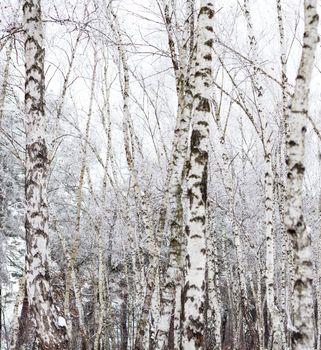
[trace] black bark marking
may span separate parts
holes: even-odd
[[[210,7],[207,7],[209,6],[213,7],[212,3],[208,3],[207,5],[208,6],[203,6],[200,10],[199,15],[206,14],[207,14],[208,18],[211,19],[212,19],[215,13]]]
[[[300,162],[298,163],[297,163],[293,166],[292,170],[296,170],[297,173],[303,175],[305,170],[305,169],[304,165]]]
[[[213,41],[214,43],[213,39],[210,39],[206,41],[205,42],[204,44],[209,47],[212,48],[213,46]]]

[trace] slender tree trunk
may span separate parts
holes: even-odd
[[[0,253],[4,258],[4,248],[6,232],[6,223],[8,212],[7,208],[8,204],[7,185],[6,177],[8,169],[8,166],[4,149],[1,145],[0,150],[0,241]],[[2,127],[2,123],[5,101],[7,93],[10,63],[11,59],[11,55],[13,47],[13,38],[9,43],[6,53],[6,59],[3,72],[3,80],[0,92],[0,128]],[[3,290],[2,283],[0,279],[0,350],[2,347],[2,335],[5,334],[4,325],[5,320],[4,316],[4,304],[2,296]],[[0,261],[0,272],[2,274],[5,261],[1,256]],[[0,135],[0,141],[2,144],[2,135]]]
[[[102,335],[103,327],[106,311],[106,301],[104,297],[104,291],[106,287],[104,282],[105,272],[104,249],[104,242],[102,232],[103,213],[105,208],[107,197],[107,191],[108,169],[110,155],[111,141],[109,120],[110,122],[110,107],[109,96],[110,92],[107,86],[107,65],[104,66],[104,78],[105,90],[103,90],[104,99],[104,107],[102,120],[108,143],[105,156],[105,165],[101,189],[102,195],[102,200],[100,212],[95,230],[97,235],[98,249],[98,283],[99,305],[99,317],[97,330],[94,341],[94,350],[99,350],[100,346],[100,339]],[[122,304],[121,316],[127,309],[127,296]],[[127,291],[122,294],[127,295]],[[126,342],[126,346],[124,349],[128,346]]]
[[[89,104],[85,130],[85,138],[83,141],[82,146],[81,163],[79,177],[79,184],[77,190],[77,204],[75,228],[75,235],[70,254],[67,257],[67,268],[65,281],[66,285],[64,305],[64,311],[67,322],[67,330],[70,335],[72,331],[72,324],[70,312],[70,291],[72,286],[77,289],[74,290],[77,308],[79,313],[79,324],[83,349],[88,349],[89,346],[88,341],[88,337],[82,304],[80,291],[77,286],[77,278],[75,268],[80,241],[81,229],[81,214],[83,194],[83,189],[85,182],[85,174],[87,158],[88,142],[92,116],[92,112],[95,89],[95,85],[97,65],[97,53],[94,47],[94,59]]]
[[[11,330],[10,349],[14,350],[17,348],[19,331],[19,309],[20,307],[23,303],[25,287],[25,276],[22,276],[19,281],[19,285],[15,303],[14,308],[12,320]]]
[[[317,308],[317,313],[316,317],[317,321],[316,328],[316,335],[317,339],[316,344],[316,350],[320,350],[321,348],[321,271],[320,273],[321,266],[321,233],[321,228],[319,225],[319,233],[317,242],[316,247],[317,252],[316,257],[317,255],[317,260],[315,268],[316,268],[315,274],[316,278],[316,286]],[[319,212],[319,219],[321,216],[321,197],[319,193],[319,208],[318,214]]]
[[[271,326],[270,338],[273,342],[273,349],[277,350],[282,347],[281,335],[284,339],[284,329],[281,327],[280,316],[275,300],[275,285],[274,268],[275,263],[274,259],[275,243],[274,222],[273,218],[274,208],[274,174],[272,164],[272,131],[269,124],[270,124],[267,113],[264,107],[264,89],[260,77],[258,57],[258,45],[256,37],[253,30],[253,25],[248,0],[244,0],[244,4],[245,16],[247,20],[250,45],[252,52],[254,65],[253,72],[253,82],[257,103],[258,116],[260,120],[261,128],[261,135],[259,135],[261,139],[264,151],[265,173],[264,179],[265,201],[265,224],[266,246],[266,271],[265,276],[266,286],[267,306],[270,318],[269,323]]]
[[[218,268],[218,244],[218,240],[216,228],[212,227],[207,238],[207,254],[208,276],[208,301],[209,305],[208,316],[207,318],[209,323],[208,328],[210,332],[212,343],[208,343],[212,348],[214,350],[221,350],[221,310],[219,290],[219,277],[220,279]]]
[[[281,55],[280,54],[281,71],[282,99],[281,133],[279,151],[280,164],[279,169],[280,174],[279,179],[279,209],[281,225],[282,245],[282,253],[281,286],[281,321],[286,331],[286,325],[291,323],[292,306],[291,297],[292,299],[291,290],[287,282],[288,276],[293,269],[292,258],[292,254],[288,254],[290,245],[291,243],[287,234],[284,221],[285,215],[284,205],[285,207],[286,190],[285,186],[286,180],[286,166],[285,162],[286,158],[286,141],[289,127],[288,126],[288,122],[289,112],[288,107],[289,95],[288,91],[287,64],[285,33],[282,8],[282,0],[276,0],[277,10],[277,16],[279,32],[279,36]],[[284,347],[285,350],[289,349],[288,338],[290,337],[286,337]]]
[[[168,345],[171,322],[173,316],[174,328],[174,350],[178,350],[180,346],[181,340],[180,314],[181,308],[181,288],[183,281],[183,237],[184,233],[183,220],[182,186],[184,179],[185,168],[188,145],[188,133],[189,129],[193,103],[193,99],[190,83],[193,78],[193,71],[186,72],[186,66],[191,66],[191,61],[193,54],[193,47],[189,47],[187,43],[191,42],[194,34],[191,30],[194,16],[194,6],[193,1],[186,1],[186,19],[184,29],[184,43],[180,53],[180,61],[178,62],[176,57],[173,52],[175,48],[172,41],[173,35],[171,25],[171,17],[167,12],[165,6],[165,19],[169,40],[169,45],[175,74],[178,97],[177,122],[173,143],[172,160],[172,172],[169,187],[170,208],[173,213],[170,223],[169,261],[168,266],[165,272],[164,281],[161,296],[161,312],[157,335],[156,349],[161,350]]]
[[[304,22],[305,24],[301,60],[296,80],[294,95],[290,105],[289,124],[289,132],[286,144],[287,148],[287,180],[285,220],[287,231],[291,238],[293,244],[294,258],[293,314],[294,331],[292,335],[292,345],[294,350],[304,350],[313,349],[314,345],[314,319],[312,287],[313,271],[311,238],[307,231],[303,213],[302,202],[302,198],[303,178],[305,170],[304,163],[304,145],[309,98],[309,88],[313,67],[315,51],[319,39],[318,34],[318,28],[319,18],[317,12],[317,0],[304,0]]]

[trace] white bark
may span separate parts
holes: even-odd
[[[195,85],[193,91],[195,109],[192,119],[192,126],[190,162],[188,172],[188,192],[189,202],[187,210],[186,238],[187,242],[185,267],[186,271],[184,291],[183,332],[182,345],[183,349],[205,349],[205,343],[204,335],[205,281],[206,253],[206,234],[207,178],[209,131],[211,87],[212,64],[213,28],[214,7],[213,3],[202,0],[200,4],[200,10],[198,18],[198,28],[196,48],[195,75]]]
[[[184,43],[182,48],[179,52],[179,63],[177,59],[175,47],[172,41],[173,35],[171,24],[171,20],[165,6],[165,20],[168,33],[169,43],[176,80],[176,84],[178,96],[177,123],[175,130],[171,160],[168,166],[168,176],[169,180],[168,192],[170,208],[173,213],[170,224],[169,264],[165,274],[161,300],[161,313],[157,336],[156,349],[163,349],[167,344],[169,337],[170,324],[173,312],[174,314],[174,350],[179,350],[181,341],[180,313],[181,311],[181,289],[183,277],[183,253],[182,249],[183,243],[183,223],[182,186],[185,168],[188,140],[188,135],[192,110],[191,81],[193,78],[193,72],[186,72],[186,65],[191,66],[190,62],[193,54],[192,48],[187,46],[192,40],[194,34],[191,30],[191,25],[194,15],[193,11],[194,7],[193,1],[185,1],[186,15],[186,19],[184,29],[183,41]],[[162,220],[165,221],[165,213],[163,213],[164,217]]]
[[[270,315],[270,319],[272,334],[269,339],[273,339],[273,348],[278,350],[281,346],[281,334],[283,334],[279,314],[275,300],[275,292],[274,287],[275,283],[274,272],[274,261],[275,239],[273,219],[274,207],[274,175],[272,165],[272,140],[271,142],[272,133],[267,114],[267,112],[264,107],[264,103],[263,99],[264,95],[264,88],[261,81],[258,69],[258,44],[253,29],[253,25],[248,0],[244,0],[244,4],[245,16],[247,20],[250,45],[252,52],[254,65],[253,74],[253,82],[257,103],[258,116],[261,122],[261,135],[260,135],[264,151],[265,171],[264,183],[265,185],[265,217],[266,239],[266,285],[267,305]]]
[[[316,278],[316,285],[317,291],[316,289],[317,301],[317,325],[316,329],[317,333],[317,340],[316,349],[319,350],[321,349],[321,231],[321,226],[319,229],[318,241],[317,242],[317,248],[316,246],[317,251],[316,274],[315,272]],[[321,197],[320,195],[319,202],[319,216],[320,218],[321,210]]]
[[[18,341],[19,329],[19,312],[22,305],[25,294],[25,276],[22,276],[19,281],[19,288],[17,293],[16,300],[14,307],[14,312],[11,330],[10,348],[11,350],[15,350],[17,346]]]
[[[214,343],[213,350],[221,350],[222,345],[221,342],[221,309],[219,287],[219,283],[220,273],[218,270],[218,251],[217,246],[218,246],[216,229],[213,226],[212,230],[209,230],[209,234],[207,238],[207,248],[208,280],[208,294],[209,306],[208,319],[210,327],[214,334]]]
[[[65,349],[67,345],[65,330],[58,322],[58,315],[52,299],[49,275],[48,220],[47,189],[48,155],[47,145],[45,137],[46,133],[46,122],[44,108],[44,94],[45,90],[44,77],[44,56],[43,33],[40,0],[25,0],[23,5],[25,40],[25,62],[26,76],[25,99],[26,121],[26,203],[27,209],[25,225],[26,229],[26,243],[27,247],[26,258],[26,288],[28,299],[28,308],[24,310],[31,316],[31,321],[36,329],[37,340],[41,349]],[[23,329],[25,333],[31,330]]]
[[[304,219],[302,204],[302,193],[304,170],[304,144],[306,128],[306,123],[308,111],[309,89],[313,67],[315,51],[319,40],[318,31],[319,18],[316,10],[317,0],[304,0],[304,22],[305,26],[304,30],[302,54],[296,81],[294,94],[290,105],[289,124],[289,132],[287,140],[287,178],[286,201],[285,221],[287,232],[290,236],[293,244],[294,258],[293,314],[293,321],[295,329],[292,335],[292,345],[294,350],[304,350],[313,349],[314,345],[314,327],[312,286],[313,272],[311,238],[307,231]]]
[[[93,103],[95,90],[95,84],[97,65],[97,53],[95,48],[94,50],[94,63],[91,83],[89,104],[84,137],[82,144],[81,163],[79,175],[79,182],[77,190],[77,206],[76,210],[75,233],[74,239],[70,253],[67,257],[66,285],[64,305],[64,310],[66,318],[68,332],[71,333],[72,329],[72,324],[70,314],[70,290],[72,285],[76,288],[74,291],[75,293],[76,303],[79,313],[79,322],[83,345],[85,349],[88,348],[88,338],[84,320],[83,311],[80,293],[77,286],[76,272],[74,268],[76,263],[80,242],[81,226],[81,214],[83,194],[83,189],[85,181],[85,176],[87,157],[88,145],[92,114]]]

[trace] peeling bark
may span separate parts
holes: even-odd
[[[25,69],[26,73],[25,92],[26,134],[26,167],[25,190],[27,212],[25,221],[26,239],[26,291],[25,306],[26,316],[29,320],[28,325],[25,329],[21,329],[22,334],[28,334],[28,336],[20,338],[30,343],[29,335],[33,333],[32,328],[34,328],[38,348],[42,350],[67,349],[68,344],[65,326],[58,319],[58,312],[53,302],[50,283],[48,260],[49,260],[48,235],[47,175],[48,171],[48,156],[47,143],[45,138],[46,132],[46,124],[44,108],[44,95],[45,89],[43,33],[40,0],[26,0],[23,4],[23,14],[25,38]],[[24,348],[26,344],[19,344],[18,348]]]

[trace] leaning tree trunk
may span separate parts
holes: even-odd
[[[319,19],[316,10],[317,0],[304,0],[304,21],[305,25],[301,60],[296,81],[294,94],[290,108],[289,119],[289,131],[286,144],[287,146],[287,183],[286,202],[285,223],[287,231],[293,241],[294,257],[293,315],[293,323],[295,330],[292,335],[292,344],[294,350],[306,350],[314,348],[314,329],[312,283],[313,273],[313,268],[311,242],[311,238],[307,231],[304,219],[302,205],[302,191],[304,171],[304,144],[306,128],[306,123],[308,111],[308,102],[309,88],[312,72],[315,52],[318,40],[318,25]]]
[[[47,187],[48,157],[47,144],[45,138],[46,131],[44,107],[44,93],[45,87],[43,33],[40,0],[25,0],[23,6],[25,41],[25,68],[26,72],[25,91],[26,133],[26,167],[25,190],[27,211],[25,224],[26,234],[26,290],[27,298],[24,310],[27,312],[27,317],[30,321],[28,325],[35,328],[35,336],[38,349],[67,349],[67,340],[65,330],[65,321],[62,317],[58,316],[52,299],[48,263],[48,224]],[[29,349],[28,344],[21,344],[17,347]],[[24,329],[21,331],[31,335],[30,329]],[[26,339],[31,340],[28,336],[21,339]]]
[[[206,247],[206,218],[208,154],[210,110],[212,63],[213,27],[214,5],[209,1],[201,0],[198,21],[198,28],[195,69],[195,85],[193,91],[195,110],[192,121],[191,145],[188,174],[188,194],[189,202],[187,209],[186,240],[187,240],[185,268],[186,276],[183,294],[183,332],[182,345],[183,349],[205,349],[205,343],[204,335],[205,287]]]

